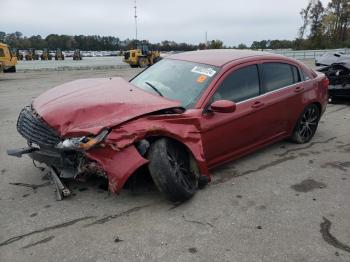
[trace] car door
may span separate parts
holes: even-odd
[[[270,123],[270,128],[276,133],[282,134],[290,130],[291,117],[295,114],[295,109],[300,107],[300,96],[304,90],[304,88],[298,68],[291,64],[279,61],[276,62],[272,61],[266,61],[259,65],[260,70],[262,77],[262,89],[263,95],[260,102],[264,103],[265,109],[268,113],[265,117],[266,121]]]
[[[220,100],[229,100],[235,102],[237,106],[235,112],[229,113],[205,112],[202,119],[202,136],[205,154],[209,166],[213,166],[237,155],[241,155],[253,148],[257,144],[267,139],[274,132],[269,129],[265,114],[264,105],[261,101],[261,93],[259,72],[257,64],[249,64],[238,68],[234,68],[223,76],[222,81],[218,83],[218,87],[207,104]]]

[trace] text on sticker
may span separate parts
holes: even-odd
[[[191,71],[191,72],[200,74],[209,76],[210,77],[214,76],[216,72],[216,71],[211,68],[207,68],[199,66],[195,66]]]

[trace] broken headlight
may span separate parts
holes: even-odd
[[[71,138],[66,139],[56,145],[56,148],[60,149],[73,150],[88,150],[95,146],[101,142],[105,139],[109,132],[108,130],[103,130],[100,134],[94,137],[85,136],[81,137]]]

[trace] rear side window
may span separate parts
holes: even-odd
[[[300,77],[299,70],[294,66],[288,64],[280,63],[266,63],[262,65],[265,92],[269,92],[280,89],[281,88],[292,85],[301,81]]]
[[[4,51],[1,47],[0,49],[0,57],[4,57],[5,56]]]
[[[229,100],[237,103],[257,96],[260,94],[259,76],[257,67],[256,65],[252,65],[237,70],[233,72],[229,75],[226,78],[219,87],[213,97],[213,101],[222,100]]]

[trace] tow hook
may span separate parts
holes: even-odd
[[[57,173],[51,166],[50,169],[50,174],[53,182],[56,188],[56,197],[57,201],[59,201],[63,200],[64,197],[67,197],[71,195],[71,192],[66,185],[62,182],[57,174]]]

